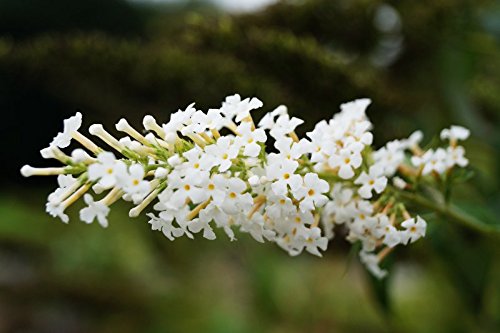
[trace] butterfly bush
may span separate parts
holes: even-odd
[[[457,144],[469,136],[469,130],[455,125],[441,132],[442,147],[424,150],[420,145],[423,135],[419,130],[405,139],[391,141],[379,149],[373,147],[372,125],[365,112],[370,103],[370,99],[360,99],[340,105],[340,110],[332,119],[320,121],[304,138],[299,138],[294,130],[304,121],[289,115],[286,106],[280,106],[264,115],[257,124],[250,113],[264,105],[258,98],[242,99],[238,94],[226,98],[220,108],[201,112],[193,104],[172,114],[168,122],[160,124],[151,116],[145,116],[143,122],[144,130],[137,130],[122,118],[116,125],[116,130],[124,135],[121,139],[110,133],[100,124],[90,125],[89,133],[110,148],[103,148],[80,132],[83,116],[79,113],[64,121],[64,128],[41,153],[42,157],[59,160],[65,166],[52,168],[35,168],[26,165],[20,170],[24,176],[41,175],[57,175],[59,187],[48,196],[46,211],[68,224],[67,208],[82,197],[86,205],[79,213],[80,219],[87,223],[97,222],[107,228],[110,206],[121,198],[134,204],[128,215],[135,218],[145,211],[152,229],[161,232],[170,240],[180,237],[194,238],[197,233],[210,240],[217,238],[214,229],[220,229],[233,241],[237,233],[248,233],[258,242],[272,241],[294,257],[305,251],[320,256],[336,232],[352,243],[361,244],[359,256],[370,272],[381,279],[386,273],[379,264],[396,246],[410,244],[425,236],[427,224],[422,217],[407,211],[402,193],[410,193],[423,183],[438,184],[455,169],[468,166],[464,148]],[[70,156],[63,152],[74,140],[84,147],[73,150]],[[269,138],[273,145],[267,145]]]

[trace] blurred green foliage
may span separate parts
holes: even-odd
[[[78,109],[83,111],[85,124],[102,121],[109,129],[122,115],[137,125],[146,113],[167,121],[169,113],[196,101],[199,108],[217,107],[224,96],[235,93],[262,98],[268,110],[284,102],[292,113],[306,120],[302,133],[312,128],[316,121],[331,117],[341,102],[365,96],[374,100],[369,112],[378,145],[421,128],[429,137],[450,123],[470,126],[473,136],[466,148],[475,172],[473,180],[457,187],[452,197],[458,206],[488,223],[497,223],[500,206],[500,2],[491,0],[394,1],[362,0],[281,2],[255,14],[227,15],[202,2],[153,7],[133,5],[120,1],[11,1],[0,1],[0,109],[3,117],[0,132],[3,153],[10,158],[2,166],[0,215],[0,331],[73,332],[177,332],[196,331],[219,332],[331,332],[500,332],[500,241],[472,234],[436,216],[426,216],[431,222],[427,239],[410,248],[398,250],[391,258],[392,277],[382,283],[373,283],[338,239],[324,258],[292,258],[270,245],[260,245],[243,237],[238,243],[181,240],[171,243],[159,233],[151,233],[145,220],[130,221],[124,210],[112,217],[109,230],[77,223],[62,225],[43,214],[44,198],[48,190],[46,181],[20,180],[18,168],[27,162],[45,165],[37,154],[60,128],[61,120]]]

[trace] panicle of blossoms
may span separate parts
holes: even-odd
[[[294,131],[304,121],[290,115],[284,105],[266,113],[257,124],[250,113],[264,105],[259,99],[233,95],[226,98],[220,107],[203,112],[191,104],[185,109],[172,113],[167,123],[159,123],[150,115],[145,116],[143,122],[144,130],[137,130],[122,118],[116,125],[116,130],[126,136],[120,138],[109,132],[100,123],[89,126],[89,133],[109,148],[103,148],[80,132],[82,117],[80,113],[64,121],[64,128],[41,153],[43,157],[59,160],[64,166],[51,168],[34,168],[26,165],[21,169],[22,175],[57,175],[59,186],[48,198],[46,209],[49,214],[67,223],[66,208],[82,197],[87,206],[80,211],[80,219],[88,224],[96,220],[102,226],[107,228],[110,206],[120,199],[131,202],[134,206],[128,214],[134,218],[146,210],[152,230],[161,231],[170,241],[183,236],[191,238],[198,234],[207,239],[216,239],[218,228],[233,241],[238,233],[249,233],[257,242],[271,241],[294,256],[306,251],[319,257],[337,231],[350,242],[361,244],[360,259],[375,276],[383,277],[386,273],[379,264],[396,246],[412,243],[425,235],[426,223],[419,215],[409,213],[399,192],[412,190],[417,183],[444,175],[455,167],[464,167],[468,164],[463,147],[457,141],[467,139],[469,131],[457,125],[442,131],[441,138],[449,143],[447,147],[424,150],[419,146],[423,134],[417,131],[407,139],[391,141],[377,151],[373,149],[372,125],[365,112],[370,103],[370,99],[361,99],[340,105],[340,111],[328,121],[321,121],[302,139]],[[83,146],[66,155],[61,149],[69,146],[73,139]],[[274,141],[274,147],[266,146],[269,136]]]

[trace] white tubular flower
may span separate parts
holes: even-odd
[[[262,143],[266,141],[267,137],[264,130],[259,128],[259,129],[252,130],[252,124],[248,122],[243,122],[238,126],[237,130],[240,136],[236,137],[235,142],[237,145],[243,148],[243,155],[251,157],[257,157],[261,150],[261,146],[257,143]]]
[[[279,116],[276,122],[270,131],[270,135],[277,140],[295,131],[296,127],[304,123],[304,121],[298,118],[294,117],[290,118],[288,114],[284,114]]]
[[[469,162],[467,158],[465,156],[465,149],[461,146],[451,147],[451,146],[447,148],[447,155],[445,163],[447,167],[447,168],[451,168],[456,165],[460,167],[465,167],[467,166]]]
[[[168,177],[169,172],[166,168],[160,167],[158,167],[154,172],[154,177],[158,179],[164,179]]]
[[[203,237],[209,240],[213,240],[217,238],[209,223],[211,221],[207,219],[194,219],[189,225],[188,227],[190,231],[194,233],[198,233],[203,230]]]
[[[51,144],[60,148],[65,148],[70,145],[73,133],[77,131],[81,127],[82,121],[82,115],[79,111],[75,115],[65,120],[64,121],[64,127],[63,132],[58,133],[58,134],[53,140]]]
[[[288,190],[288,185],[292,191],[293,192],[297,191],[300,187],[302,183],[302,177],[295,173],[298,166],[298,162],[289,160],[285,160],[271,164],[266,167],[266,175],[268,179],[273,180],[271,187],[275,195],[285,195]]]
[[[318,122],[305,138],[300,139],[294,131],[304,121],[289,115],[286,107],[282,105],[264,115],[256,127],[250,111],[262,107],[262,102],[256,98],[243,98],[236,94],[226,98],[219,109],[197,110],[193,104],[170,115],[170,121],[161,125],[151,116],[144,116],[143,123],[146,133],[133,127],[123,118],[117,123],[116,128],[127,135],[119,140],[105,130],[101,123],[89,126],[89,133],[100,138],[110,148],[101,148],[78,132],[82,122],[80,113],[64,121],[64,130],[56,136],[50,146],[41,151],[42,157],[54,159],[63,165],[38,169],[25,164],[20,170],[23,177],[57,175],[59,187],[48,196],[46,212],[68,224],[69,219],[64,210],[82,197],[87,206],[80,210],[80,219],[88,224],[96,220],[105,228],[111,205],[119,199],[135,203],[128,216],[137,217],[144,211],[152,230],[161,231],[170,241],[183,236],[193,239],[195,234],[211,240],[216,238],[216,228],[224,230],[230,240],[236,240],[235,232],[247,233],[259,242],[272,241],[293,256],[306,252],[320,257],[336,231],[349,242],[361,244],[360,258],[370,272],[380,279],[387,273],[378,264],[398,245],[412,243],[426,234],[426,222],[419,216],[412,218],[405,208],[413,196],[425,201],[423,188],[442,186],[443,172],[453,180],[455,168],[468,166],[464,148],[456,143],[470,136],[469,130],[456,125],[441,132],[441,138],[449,141],[449,145],[434,146],[425,153],[420,147],[422,132],[416,131],[406,139],[390,141],[376,151],[373,147],[372,124],[365,114],[370,99],[361,99],[342,104],[339,111],[331,119]],[[76,148],[69,157],[61,148],[69,146],[73,138],[93,155]],[[91,189],[98,194],[111,189],[101,200],[95,202],[92,195],[87,193]],[[266,152],[267,133],[274,144],[275,152]],[[117,151],[121,157],[115,157],[110,149]],[[145,211],[150,206],[156,214]],[[395,185],[387,188],[388,180]],[[434,177],[420,177],[429,174]]]
[[[430,150],[425,153],[421,158],[416,156],[412,157],[412,163],[417,166],[422,166],[423,164],[422,173],[424,176],[434,171],[440,174],[446,171],[447,166],[446,165],[446,161],[447,155],[445,150],[439,147],[436,151]]]
[[[128,168],[128,173],[121,177],[120,177],[118,185],[120,185],[127,194],[133,195],[137,195],[137,197],[143,197],[147,195],[151,189],[149,181],[143,179],[145,175],[144,167],[139,164],[133,164]]]
[[[415,218],[410,218],[401,223],[401,226],[405,228],[401,236],[404,244],[407,244],[408,242],[412,243],[420,238],[425,236],[427,224],[426,221],[419,216]]]
[[[466,128],[461,126],[454,125],[447,129],[443,129],[440,134],[440,138],[443,140],[447,139],[451,142],[455,142],[461,140],[465,140],[470,136],[470,132],[471,131]]]
[[[218,130],[222,128],[225,124],[226,120],[221,114],[220,110],[216,109],[210,109],[206,114],[202,111],[198,111],[194,113],[191,119],[193,123],[198,125],[197,133],[206,131],[207,130]]]
[[[300,204],[300,208],[302,211],[311,210],[324,206],[327,201],[328,201],[328,197],[323,194],[329,191],[329,184],[324,180],[319,178],[316,173],[307,173],[304,177],[304,183],[302,187],[297,191],[296,199],[301,200]]]
[[[360,153],[358,152],[351,151],[347,149],[342,149],[339,153],[331,156],[328,161],[330,168],[339,168],[338,175],[343,179],[351,179],[355,174],[353,170],[359,168],[362,162],[362,158]]]
[[[202,197],[202,202],[210,198],[219,206],[221,206],[224,199],[226,195],[225,190],[226,190],[225,185],[226,178],[221,175],[215,174],[215,175],[203,182],[200,186],[203,192]]]
[[[206,114],[202,111],[195,111],[187,122],[186,126],[182,128],[181,133],[184,135],[195,134],[204,132],[207,128],[208,123],[208,119],[207,114]]]
[[[404,190],[407,186],[408,185],[406,181],[399,177],[395,177],[394,176],[393,181],[394,186],[401,190]]]
[[[276,235],[274,231],[269,229],[265,228],[264,218],[261,214],[257,213],[250,218],[243,218],[240,222],[240,230],[248,233],[257,241],[264,244],[265,239],[270,240],[274,240],[275,235]]]
[[[351,188],[343,188],[341,184],[337,183],[333,187],[329,196],[333,199],[325,205],[324,212],[326,215],[330,215],[333,220],[333,223],[338,224],[343,224],[352,220],[357,213],[356,203],[353,201],[354,192]]]
[[[267,214],[271,219],[276,220],[283,219],[290,216],[296,209],[290,198],[286,196],[282,195],[270,195],[269,199],[265,209]]]
[[[184,153],[183,156],[188,160],[180,165],[182,171],[182,175],[189,177],[196,177],[200,172],[207,171],[214,165],[215,165],[213,157],[210,155],[204,154],[203,150],[199,147],[195,146],[196,147]]]
[[[253,200],[251,194],[247,193],[244,193],[247,188],[246,183],[240,179],[236,178],[231,178],[227,179],[223,178],[217,178],[213,181],[218,184],[216,186],[225,190],[225,196],[219,206],[223,211],[230,215],[236,215],[241,212],[249,209],[253,204]]]
[[[190,119],[196,110],[194,107],[194,103],[191,103],[184,111],[180,110],[176,112],[171,114],[170,119],[168,123],[162,125],[162,128],[165,133],[165,140],[168,134],[174,134],[176,137],[176,132],[181,131],[184,126]]]
[[[60,218],[62,222],[67,223],[69,222],[69,217],[68,215],[64,213],[65,207],[60,204],[62,203],[55,203],[49,200],[46,205],[46,212],[53,217],[58,217]]]
[[[220,137],[215,144],[209,145],[205,147],[205,151],[208,155],[203,157],[202,163],[207,165],[207,170],[214,166],[218,166],[219,172],[225,172],[230,168],[232,164],[232,160],[238,156],[239,148],[238,146],[234,144],[232,139],[228,137]]]
[[[110,209],[108,206],[101,202],[95,202],[90,194],[84,194],[84,200],[88,207],[84,208],[80,211],[80,219],[88,224],[92,223],[96,218],[100,225],[105,229],[108,225],[107,216],[108,216]]]
[[[304,154],[308,153],[312,146],[310,142],[306,139],[302,139],[298,142],[294,142],[290,137],[282,137],[276,141],[274,147],[279,150],[279,154],[273,154],[273,153],[269,155],[269,159],[279,158],[284,158],[290,160],[296,160],[300,158]]]
[[[130,149],[134,151],[140,151],[143,146],[140,142],[133,140],[129,137],[128,136],[119,139],[119,143],[123,145],[125,147]]]
[[[282,115],[287,114],[287,107],[283,105],[280,105],[274,110],[265,114],[258,124],[259,129],[260,128],[269,130],[273,128],[275,124],[275,118]]]
[[[234,232],[231,228],[232,224],[232,221],[228,215],[213,202],[210,202],[205,209],[201,210],[199,214],[200,220],[209,221],[213,220],[218,228],[222,228],[231,241],[236,240]]]
[[[98,180],[98,182],[102,187],[106,188],[110,188],[116,185],[118,181],[118,179],[125,178],[127,172],[127,168],[124,162],[116,160],[115,156],[109,152],[104,152],[99,154],[97,158],[97,162],[89,166],[88,170],[88,174],[89,180],[94,181]]]
[[[328,239],[325,237],[321,236],[321,232],[320,228],[316,227],[309,229],[309,234],[307,238],[305,240],[305,245],[306,251],[319,257],[323,257],[322,256],[318,249],[321,249],[322,251],[326,251],[328,243]]]
[[[361,98],[363,99],[358,99],[353,101],[341,104],[340,106],[342,113],[346,113],[350,118],[355,119],[361,119],[359,120],[365,119],[365,112],[368,107],[371,103],[371,99],[365,98]]]
[[[384,175],[389,177],[394,175],[397,169],[401,164],[404,160],[404,146],[399,140],[395,140],[389,142],[383,147],[373,153],[373,157],[376,164],[381,164],[384,168]]]
[[[143,125],[146,130],[150,131],[154,131],[160,138],[164,139],[165,137],[165,132],[161,126],[159,125],[154,117],[150,115],[146,115],[143,119]]]
[[[161,214],[158,217],[151,213],[146,214],[150,219],[148,223],[151,225],[152,230],[157,230],[162,232],[168,239],[172,241],[179,237],[183,235],[183,231],[179,228],[173,226],[174,215],[166,216]]]
[[[378,256],[372,253],[364,252],[366,251],[361,251],[359,255],[361,260],[366,267],[376,278],[380,279],[384,278],[387,274],[387,271],[380,268],[379,263],[380,262]]]
[[[329,131],[329,125],[324,120],[317,123],[313,131],[306,133],[306,134],[311,140],[311,162],[315,163],[319,163],[324,162],[327,158],[329,149],[326,149],[328,141],[327,134]]]
[[[365,146],[371,145],[373,141],[373,134],[369,131],[373,125],[368,121],[360,121],[355,123],[349,131],[348,135],[345,139],[345,147],[352,147],[351,150],[359,151],[363,150]]]
[[[405,148],[413,149],[419,145],[423,138],[423,134],[422,131],[418,130],[414,132],[406,139],[401,141],[402,146]]]
[[[397,230],[390,222],[390,219],[385,215],[382,214],[378,216],[379,223],[376,229],[375,236],[379,238],[383,238],[383,244],[391,248],[403,242],[402,241],[402,236],[401,231]]]
[[[368,199],[372,197],[372,190],[379,194],[386,188],[387,184],[387,177],[383,176],[384,168],[380,165],[376,164],[371,166],[368,174],[366,172],[362,172],[358,178],[353,182],[356,184],[361,186],[358,190],[358,192],[362,198]]]
[[[198,187],[200,179],[198,179],[195,177],[181,177],[178,172],[174,171],[168,177],[168,183],[169,188],[176,190],[175,191],[169,201],[170,201],[172,207],[180,207],[186,204],[187,199],[191,200],[194,204],[200,203],[207,199],[209,193],[205,193],[202,188]]]
[[[96,160],[87,153],[87,152],[82,149],[78,149],[80,148],[73,150],[73,152],[71,154],[71,156],[74,162],[77,163],[83,163],[87,162],[89,163],[94,161]]]
[[[235,121],[239,122],[249,117],[250,117],[250,111],[257,109],[263,106],[263,104],[259,99],[255,98],[247,98],[239,103],[236,110],[236,116]]]

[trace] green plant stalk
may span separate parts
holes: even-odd
[[[405,198],[412,204],[429,209],[444,217],[445,217],[463,226],[480,233],[489,235],[496,238],[500,238],[500,228],[496,228],[483,222],[475,217],[468,214],[451,205],[446,205],[434,202],[416,194],[404,192],[399,192],[398,194],[401,198]]]

